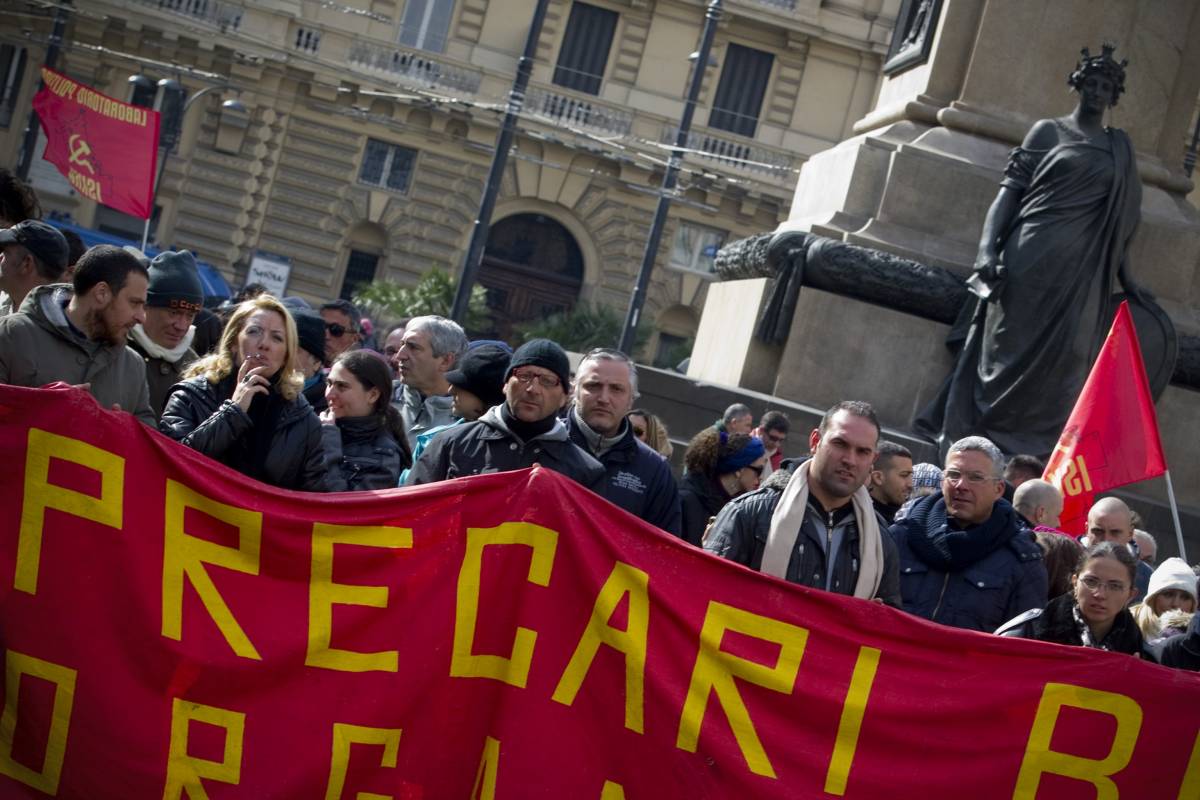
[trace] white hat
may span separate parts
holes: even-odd
[[[1178,589],[1186,592],[1196,599],[1197,595],[1197,577],[1190,567],[1182,558],[1173,557],[1165,560],[1155,569],[1150,579],[1146,600],[1149,601],[1155,594],[1168,589]]]

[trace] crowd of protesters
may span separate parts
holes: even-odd
[[[378,352],[370,322],[346,299],[314,307],[299,298],[277,298],[249,287],[216,315],[207,310],[195,258],[188,252],[162,252],[152,260],[133,250],[101,244],[84,251],[40,219],[34,196],[0,170],[0,383],[37,387],[60,381],[86,389],[106,408],[126,412],[193,450],[263,483],[292,490],[330,492],[387,489],[539,465],[562,474],[653,526],[718,556],[802,586],[883,603],[943,625],[1123,653],[1182,668],[1200,669],[1200,620],[1196,571],[1176,557],[1154,567],[1156,548],[1131,508],[1115,496],[1095,502],[1082,540],[1057,531],[1064,501],[1034,456],[1006,456],[987,438],[971,435],[952,444],[942,465],[915,464],[910,449],[881,439],[881,426],[869,403],[851,400],[833,405],[810,433],[803,454],[784,456],[791,425],[785,413],[770,410],[755,423],[751,409],[738,403],[689,440],[680,476],[671,467],[672,444],[663,421],[637,404],[638,368],[625,353],[601,347],[585,353],[573,372],[568,354],[556,342],[536,338],[515,348],[496,340],[471,341],[458,323],[432,314],[402,320],[382,334]]]

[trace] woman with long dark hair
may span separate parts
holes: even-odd
[[[390,402],[392,383],[391,369],[382,356],[370,350],[361,349],[342,352],[334,361],[327,378],[325,396],[329,406],[320,416],[325,459],[328,470],[327,482],[330,491],[355,491],[396,487],[401,471],[411,466],[412,461],[402,420]]]
[[[304,379],[296,366],[297,330],[288,310],[271,295],[260,295],[237,306],[224,329],[216,352],[193,363],[169,393],[159,425],[164,434],[250,477],[281,488],[308,491],[325,491],[326,470],[322,452],[320,422],[301,393]]]

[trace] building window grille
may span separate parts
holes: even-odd
[[[351,250],[349,254],[341,291],[339,298],[352,301],[355,293],[363,287],[371,283],[374,279],[380,255],[355,250]]]
[[[320,32],[312,29],[304,28],[297,28],[294,46],[296,49],[315,54],[319,51],[321,37]]]
[[[725,242],[728,233],[724,231],[687,222],[681,222],[676,230],[671,252],[670,265],[674,268],[698,272],[708,275],[713,274],[715,255]]]
[[[406,192],[410,182],[416,156],[415,150],[373,139],[368,139],[363,158],[358,182],[398,192]]]
[[[0,45],[0,128],[8,128],[12,120],[21,86],[26,60],[26,50],[12,45]]]
[[[595,95],[599,94],[618,18],[618,13],[577,1],[572,7],[553,77],[554,84],[585,93]]]
[[[410,47],[435,52],[444,52],[448,38],[448,31],[454,8],[454,0],[408,0],[400,23],[399,40],[400,44]]]
[[[754,136],[773,63],[773,54],[730,43],[725,54],[725,65],[718,85],[708,126],[748,137]]]

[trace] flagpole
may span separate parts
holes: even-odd
[[[1169,470],[1164,472],[1166,482],[1169,502],[1173,518],[1179,551],[1179,557],[1187,561],[1183,536],[1176,500]]]
[[[147,218],[145,222],[142,242],[141,245],[141,250],[144,255],[147,248],[149,231],[151,219]]]

